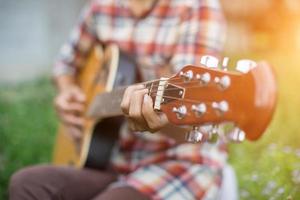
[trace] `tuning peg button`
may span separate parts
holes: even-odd
[[[246,59],[242,59],[244,60],[240,60],[237,62],[236,69],[236,70],[242,73],[248,73],[248,71],[249,71],[257,65],[255,61],[250,60]]]
[[[192,105],[192,111],[196,113],[197,116],[200,116],[202,115],[206,112],[207,108],[206,110],[206,105],[203,103],[201,103],[197,105]]]
[[[184,80],[189,81],[193,79],[193,72],[194,71],[190,70],[186,72],[185,73],[181,71],[180,74],[180,78],[181,76]]]
[[[219,126],[217,125],[213,125],[212,128],[208,133],[209,134],[208,141],[210,143],[216,143],[219,137],[218,138],[219,134],[218,136],[219,132]]]
[[[208,142],[211,143],[216,143],[218,141],[219,137],[218,133],[214,132],[210,132],[209,135],[209,137]]]
[[[173,107],[172,111],[175,113],[176,113],[178,119],[181,119],[185,117],[187,113],[187,109],[186,106],[182,105],[184,106],[180,106],[179,108]]]
[[[219,77],[215,77],[215,81],[214,79],[215,83],[216,83],[220,85],[222,89],[225,89],[229,87],[231,83],[231,80],[229,76],[226,75],[220,78]]]
[[[228,111],[229,110],[229,106],[227,101],[222,101],[218,103],[217,102],[213,102],[212,104],[212,108],[214,108],[216,110],[221,111],[219,112],[224,113]]]
[[[219,61],[218,58],[215,57],[210,55],[204,55],[206,56],[202,56],[200,62],[203,66],[204,65],[209,68],[218,68]]]
[[[193,127],[193,129],[191,131],[187,132],[186,136],[186,140],[187,142],[196,143],[203,142],[205,140],[204,133],[203,133],[200,131],[199,131],[198,127]]]
[[[196,79],[200,81],[201,84],[205,85],[209,83],[211,79],[211,75],[207,72],[201,75],[199,74],[196,75]]]
[[[220,130],[218,125],[216,124],[204,124],[206,125],[202,125],[199,127],[199,131],[205,134],[203,135],[207,137],[204,140],[210,143],[216,143],[218,141],[219,137],[219,132]]]
[[[228,135],[228,138],[229,140],[234,142],[239,143],[243,142],[245,140],[246,136],[245,132],[238,128],[234,128]]]
[[[200,131],[207,133],[209,133],[211,131],[213,131],[211,130],[215,127],[214,126],[213,124],[206,124],[202,125],[199,127]]]
[[[229,58],[228,57],[224,57],[222,63],[222,69],[225,71],[229,70],[228,69]]]

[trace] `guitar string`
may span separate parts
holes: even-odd
[[[170,80],[170,78],[165,80],[159,79],[155,79],[153,80],[140,83],[132,84],[134,85],[145,84],[152,83],[152,86],[150,87],[155,87],[164,86],[164,84],[161,84],[160,81],[166,81]],[[190,84],[197,83],[202,84],[198,81],[200,80],[194,81],[185,81],[178,77],[171,80],[176,80],[180,79],[182,81],[174,82],[170,82],[170,84],[177,83],[186,84]],[[167,91],[178,90],[178,88],[171,88],[169,89],[162,89],[150,90],[152,91],[148,94],[150,95],[156,93],[160,91]],[[198,86],[185,87],[184,89],[195,88],[199,88],[204,87],[209,85],[200,85]],[[183,100],[179,98],[178,98],[178,100]],[[196,100],[192,100],[190,101],[194,101]],[[176,98],[175,96],[174,98]],[[156,84],[157,83],[159,84]]]
[[[196,88],[201,87],[207,87],[211,85],[212,84],[198,85],[192,84],[195,86],[186,87],[182,88],[182,89]],[[164,91],[177,90],[181,89],[181,88],[180,87],[179,85],[179,89],[177,88],[171,88],[167,89],[169,88],[163,89],[150,90],[152,91],[150,92]],[[157,88],[160,86],[165,86],[163,85],[157,84],[159,85],[153,85],[154,87],[158,86]],[[200,84],[202,83],[196,82]]]
[[[169,91],[178,90],[182,91],[180,89],[176,88],[170,88],[168,89],[155,89],[150,91],[149,94],[153,94],[161,91]],[[208,85],[201,85],[197,86],[193,86],[182,88],[185,89],[200,88],[204,88],[210,86]],[[163,86],[162,84],[161,86]]]
[[[165,80],[157,79],[156,79],[152,81],[138,83],[132,84],[135,85],[143,85],[151,83],[155,83],[154,84],[161,81],[168,81],[169,84],[184,84],[195,83],[199,83],[202,81],[198,80],[193,80],[187,81],[189,80],[184,80],[181,78],[174,78],[172,79],[170,78]],[[173,81],[175,80],[181,80],[179,81]]]
[[[187,81],[182,80],[184,81],[172,82],[168,82],[168,84],[190,84],[197,83],[201,84],[201,81],[197,80]],[[156,87],[158,85],[155,85],[157,83],[153,83]],[[159,86],[160,83],[158,83]]]
[[[158,97],[170,99],[177,100],[185,102],[196,103],[213,103],[210,101],[199,101],[192,99],[185,99],[174,97],[163,95],[157,95],[153,97],[157,97]],[[154,96],[150,96],[152,97]]]
[[[202,83],[198,80],[196,81],[187,81],[175,82],[171,82],[168,84],[172,84],[177,83],[178,85],[178,83],[187,85],[188,84],[193,84],[197,83],[200,84]],[[194,88],[201,87],[209,86],[211,84],[204,84],[206,85],[193,86],[189,87],[185,87],[184,89]],[[169,89],[156,90],[155,92],[160,91],[164,91],[175,90],[179,88],[171,88]],[[164,86],[164,85],[159,83],[157,84],[154,83],[152,86],[153,87],[160,86]],[[137,85],[139,84],[135,84],[133,85]]]
[[[178,89],[178,88],[171,88],[169,89],[154,90],[150,90],[152,91],[147,94],[154,94],[158,92],[163,91],[163,92],[166,91],[177,91],[175,90],[183,91]],[[196,86],[192,87],[188,87],[184,89],[192,89],[195,88],[193,89],[200,88],[204,88],[204,86]]]
[[[178,78],[172,78],[160,79],[156,79],[149,81],[132,84],[135,85],[143,85],[147,84],[152,83],[163,81],[168,81],[173,80],[171,81],[176,80],[181,80],[183,81],[174,82],[170,82],[171,84],[173,83],[177,83],[186,82],[180,77],[176,77]]]
[[[167,91],[178,90],[178,88],[171,88],[169,89],[153,90],[147,94],[150,95],[152,97],[159,97],[172,99],[177,100],[190,102],[197,103],[203,103],[203,101],[199,102],[197,100],[189,99],[185,99],[174,97],[163,95],[154,95],[152,94],[157,94],[157,92],[162,91]],[[192,87],[187,87],[183,89],[195,88],[199,88],[203,87],[202,88],[205,86],[194,86]]]
[[[201,83],[201,80],[196,79],[195,81],[195,79],[191,80],[185,80],[181,78],[178,78],[174,79],[170,79],[166,81],[169,81],[169,84],[181,84],[182,83],[186,84],[191,83],[198,83],[196,82]],[[180,79],[180,81],[174,81],[172,80],[177,80]]]
[[[188,83],[199,82],[202,80],[184,80],[184,78],[180,77],[174,78],[176,77],[172,78],[173,77],[169,78],[164,79],[166,80],[162,79],[156,79],[149,81],[137,83],[136,83],[132,85],[146,84],[153,83],[161,81],[169,81],[170,84],[181,83]],[[176,81],[176,80],[180,80],[181,81]]]
[[[168,89],[158,89],[149,91],[148,95],[155,94],[158,92],[162,91],[166,92],[164,91],[171,91],[180,90],[177,88],[172,88]],[[207,88],[208,85],[202,86],[204,85],[200,86],[194,86],[183,88],[186,89],[200,88],[204,88],[206,86]],[[143,89],[138,89],[141,90]]]
[[[194,99],[184,99],[170,96],[164,95],[148,95],[154,98],[155,97],[159,97],[169,99],[178,100],[183,102],[196,103],[212,103],[212,101],[198,101]],[[119,102],[117,103],[121,102],[122,98],[118,98]]]

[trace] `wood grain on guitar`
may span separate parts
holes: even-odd
[[[169,78],[164,78],[143,83],[149,90],[149,94],[155,103],[154,109],[166,114],[170,122],[176,125],[189,125],[193,127],[187,134],[187,142],[206,142],[217,136],[222,137],[223,140],[240,142],[246,138],[250,140],[256,140],[261,136],[269,124],[275,108],[277,93],[275,78],[271,67],[265,62],[258,63],[248,60],[242,60],[238,62],[235,73],[227,70],[228,59],[226,57],[220,67],[217,59],[211,56],[203,56],[199,65],[188,65],[175,75]],[[54,162],[58,164],[73,164],[80,167],[105,168],[108,162],[111,150],[117,137],[118,130],[122,121],[118,116],[122,114],[120,107],[120,103],[126,85],[133,84],[136,80],[136,70],[134,61],[121,53],[116,46],[109,46],[104,52],[101,48],[92,52],[87,64],[78,75],[78,83],[88,97],[86,112],[87,123],[84,129],[84,138],[77,148],[61,127],[59,132],[54,155]],[[232,128],[225,131],[221,127],[228,123],[232,124]],[[109,59],[103,59],[109,50]]]

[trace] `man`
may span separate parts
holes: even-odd
[[[121,105],[122,110],[127,119],[128,127],[121,130],[119,144],[111,159],[112,172],[95,171],[86,169],[79,170],[65,167],[43,166],[29,167],[18,172],[11,178],[10,191],[11,200],[22,199],[96,199],[100,200],[123,199],[216,199],[222,178],[221,172],[226,160],[226,151],[220,145],[198,144],[189,144],[184,142],[182,131],[169,124],[165,115],[157,114],[153,109],[153,101],[147,94],[147,90],[140,84],[126,89]],[[58,94],[55,101],[57,112],[74,140],[81,140],[81,127],[85,121],[80,116],[84,108],[85,96],[73,80],[78,68],[84,66],[85,59],[92,45],[116,43],[121,50],[136,57],[140,72],[143,80],[150,80],[177,72],[182,67],[187,64],[196,64],[200,62],[200,57],[205,54],[218,55],[223,46],[224,23],[218,0],[93,0],[87,7],[84,12],[79,24],[73,33],[70,42],[63,47],[59,60],[55,67],[55,80],[58,90]],[[156,133],[151,134],[146,131]]]

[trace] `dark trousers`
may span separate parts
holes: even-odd
[[[98,200],[148,200],[150,199],[130,186],[107,188],[107,186],[117,180],[117,175],[111,172],[98,171],[87,169],[77,169],[66,167],[44,166],[36,166],[23,169],[19,171],[12,176],[9,188],[9,192],[10,200],[91,200],[89,199]]]

